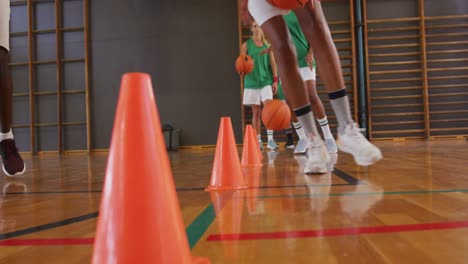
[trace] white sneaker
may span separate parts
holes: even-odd
[[[325,142],[326,148],[328,152],[328,153],[332,154],[336,154],[338,151],[336,143],[334,139],[335,138],[325,138]]]
[[[271,149],[269,150],[274,150],[278,148],[278,147],[277,143],[273,140],[269,140],[267,143],[267,148]]]
[[[355,162],[359,165],[363,166],[367,166],[372,164],[382,159],[383,156],[379,148],[370,143],[364,136],[358,126],[354,123],[347,126],[343,134],[338,134],[338,138],[337,142],[338,148],[342,151],[353,155]]]
[[[309,143],[307,139],[299,139],[299,140],[295,148],[294,153],[295,154],[305,154],[307,152],[307,148]]]
[[[311,141],[308,147],[307,154],[307,161],[304,167],[304,174],[321,174],[329,172],[328,165],[330,161],[330,158],[323,142],[320,138],[316,137]]]

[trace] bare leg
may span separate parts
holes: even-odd
[[[12,90],[11,79],[8,67],[8,51],[1,47],[0,48],[0,106],[1,126],[2,124],[1,133],[7,133],[11,130],[12,107]]]
[[[320,3],[319,1],[315,1],[315,7],[313,10],[306,8],[298,9],[294,10],[300,24],[307,39],[314,51],[314,55],[318,65],[319,65],[318,70],[320,76],[326,85],[326,91],[331,92],[345,88],[345,84],[341,67],[341,63],[326,20]]]
[[[316,90],[316,81],[314,80],[309,80],[305,82],[305,85],[309,95],[313,113],[317,119],[322,119],[326,117],[326,115],[324,107],[322,102]]]
[[[13,176],[23,174],[25,171],[25,165],[19,153],[11,131],[12,109],[12,84],[8,66],[8,51],[2,47],[0,47],[0,112],[2,129],[0,135],[0,153],[2,160],[2,168],[7,176]]]
[[[296,53],[294,45],[290,37],[288,28],[282,16],[276,16],[265,22],[262,26],[264,32],[271,43],[271,47],[278,65],[278,69],[282,77],[283,88],[286,99],[309,136],[320,138],[320,136],[316,128],[314,118],[310,106],[309,98],[299,71]]]
[[[252,125],[258,136],[262,135],[261,134],[261,119],[260,121],[261,116],[261,112],[260,105],[251,105],[252,111]]]
[[[345,84],[341,68],[340,60],[319,0],[312,0],[314,4],[315,8],[307,8],[294,10],[305,35],[315,53],[316,58],[320,75],[325,84],[331,104],[335,112],[338,123],[338,130],[339,146],[342,151],[352,154],[357,164],[365,166],[370,165],[383,158],[381,151],[367,140],[360,132],[359,128],[354,123],[352,117],[348,98],[346,94]]]

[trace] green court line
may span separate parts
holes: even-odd
[[[214,208],[212,204],[210,204],[186,229],[186,231],[190,247],[191,250],[197,243],[201,238],[208,228],[212,223],[215,217],[215,213]]]
[[[379,192],[371,192],[349,193],[316,194],[287,195],[269,196],[258,196],[257,199],[285,198],[300,198],[313,197],[336,196],[356,196],[385,195],[394,195],[417,194],[447,193],[468,193],[468,189],[450,189],[446,190],[417,190],[401,191]],[[209,204],[200,214],[186,229],[186,232],[191,250],[198,242],[212,223],[216,217],[214,208],[212,204]]]
[[[451,189],[447,190],[419,190],[401,191],[379,192],[370,192],[348,193],[342,193],[320,194],[309,194],[289,195],[267,196],[257,196],[258,199],[262,199],[283,198],[298,198],[313,197],[336,196],[361,196],[382,195],[380,194],[387,195],[393,195],[416,194],[420,194],[443,193],[467,193],[468,189],[460,189],[458,190]]]

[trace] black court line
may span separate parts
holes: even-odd
[[[361,182],[359,180],[343,171],[340,170],[336,168],[335,167],[333,173],[337,176],[342,179],[350,185],[357,185]]]
[[[251,188],[249,189],[262,189],[285,188],[310,187],[326,187],[330,186],[333,187],[344,186],[359,185],[360,181],[347,173],[336,168],[334,168],[333,174],[340,178],[346,182],[346,184],[341,184],[319,185],[308,185],[304,184],[296,185],[290,185],[268,186],[262,186]],[[8,195],[30,195],[51,194],[77,194],[84,193],[82,194],[91,193],[101,193],[101,190],[77,190],[73,191],[57,191],[35,192],[8,192],[3,194]],[[176,190],[177,192],[188,191],[203,191],[206,189],[203,187],[190,187],[186,188],[177,188]]]
[[[98,217],[98,212],[94,212],[88,214],[76,217],[54,222],[34,227],[24,229],[8,233],[0,234],[0,240],[4,240],[20,236],[26,235],[60,227],[89,220]],[[332,186],[348,186],[355,185],[359,184],[359,180],[344,172],[335,168],[333,173],[340,178],[348,183],[342,184],[320,185],[308,185],[304,184],[298,185],[270,186],[263,186],[257,187],[257,189],[280,188],[310,187],[317,186],[315,187]],[[81,191],[68,191],[46,192],[32,192],[22,193],[18,192],[5,194],[55,194],[80,193],[100,193],[103,191],[97,190],[85,190]],[[180,188],[176,191],[194,191],[204,190],[204,188]]]
[[[7,195],[26,195],[45,194],[76,194],[85,193],[83,194],[90,193],[100,193],[103,191],[99,190],[77,190],[75,191],[54,191],[36,192],[7,192],[2,194]]]
[[[76,191],[58,191],[36,192],[8,192],[3,195],[36,195],[57,194],[76,194],[99,193],[103,192],[99,190],[89,190],[91,191],[83,190],[78,190]],[[349,186],[358,184],[344,183],[339,184],[309,185],[305,184],[293,185],[266,186],[252,187],[248,189],[264,189],[285,188],[309,187],[327,187],[332,186],[330,187]],[[206,189],[203,187],[196,187],[192,188],[177,188],[176,190],[177,192],[190,191],[203,191]],[[353,177],[350,178],[354,179]]]
[[[63,220],[46,224],[34,227],[24,229],[12,232],[1,234],[0,235],[0,240],[4,240],[19,236],[26,235],[51,229],[60,227],[84,221],[95,218],[98,216],[98,212],[94,212],[92,213],[76,217]]]

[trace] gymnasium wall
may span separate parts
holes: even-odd
[[[468,51],[465,47],[468,43],[468,2],[463,0],[438,1],[434,0],[322,0],[322,4],[339,54],[350,103],[355,120],[363,117],[368,136],[373,140],[396,140],[417,139],[462,138],[468,136]],[[359,26],[354,19],[356,1],[361,1],[363,20],[362,26],[363,34],[362,41],[366,49],[364,56],[364,71],[359,70],[357,30]],[[326,110],[332,132],[336,132],[336,119],[329,103],[323,82],[318,74],[317,81],[317,90]],[[251,107],[244,107],[243,111],[245,124],[251,122]],[[245,41],[251,34],[249,26],[244,24],[241,40]],[[367,98],[364,102],[363,107],[359,107],[359,94],[366,94]],[[279,141],[285,141],[285,135],[279,131],[274,137]],[[364,82],[361,86],[358,80],[362,74]]]
[[[241,109],[240,80],[234,71],[233,63],[239,51],[239,40],[245,40],[249,33],[247,28],[243,28],[240,37],[238,31],[237,1],[194,0],[186,1],[63,0],[12,0],[11,43],[11,68],[14,86],[14,106],[13,124],[19,147],[23,151],[52,151],[108,148],[121,75],[130,71],[144,71],[151,74],[162,121],[182,130],[181,145],[196,145],[215,144],[220,116],[227,115],[232,117],[236,136],[240,143],[243,119],[249,123],[249,108]],[[366,45],[370,54],[366,54],[367,72],[369,132],[372,139],[425,138],[468,135],[467,54],[468,2],[461,0],[438,1],[434,0],[364,0]],[[357,100],[358,90],[355,27],[352,14],[355,0],[322,1],[340,54],[354,116],[359,116]],[[319,75],[317,88],[323,99],[333,130],[336,123]],[[85,25],[84,3],[89,5],[89,24]],[[420,13],[420,3],[424,4],[424,20]],[[89,42],[87,49],[85,37],[88,30]],[[426,30],[422,30],[423,20]]]
[[[133,71],[147,72],[151,75],[162,122],[182,130],[180,144],[185,145],[203,145],[216,143],[220,116],[231,116],[238,141],[242,132],[240,108],[239,80],[232,65],[239,51],[238,42],[237,2],[233,1],[195,0],[188,1],[152,0],[127,1],[123,0],[101,0],[97,1],[79,0],[34,0],[22,1],[12,0],[11,37],[11,65],[14,87],[14,111],[13,122],[15,134],[21,151],[52,151],[108,148],[111,134],[121,75]],[[84,7],[87,3],[89,14],[89,26],[85,26]],[[88,29],[89,45],[87,50],[85,39],[86,29]],[[89,87],[89,106],[86,96]],[[85,117],[88,108],[90,118]],[[89,142],[87,136],[88,128],[90,133]]]
[[[141,0],[137,1],[115,0],[100,0],[91,2],[92,50],[92,70],[93,148],[106,148],[110,137],[114,111],[121,74],[128,71],[144,71],[151,74],[158,106],[163,123],[168,123],[181,130],[181,145],[195,145],[216,144],[220,116],[231,116],[237,139],[241,138],[241,126],[239,81],[236,75],[233,64],[239,49],[237,42],[238,35],[237,10],[237,3],[233,1],[201,0]]]
[[[366,0],[365,5],[367,19],[365,19],[367,56],[369,133],[372,140],[462,138],[468,134],[468,51],[465,47],[468,43],[468,5],[466,1],[458,0],[444,1],[426,0],[396,1]]]

